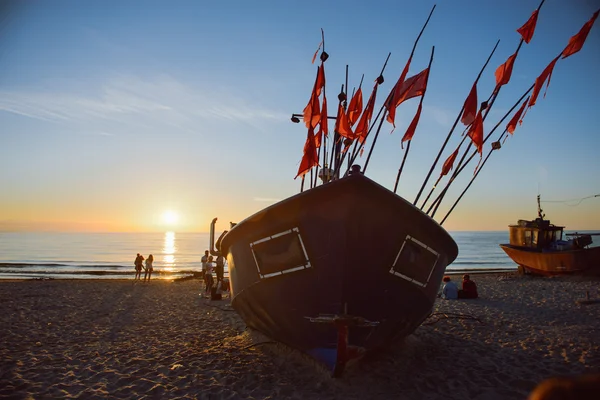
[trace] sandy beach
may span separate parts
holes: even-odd
[[[473,276],[479,287],[480,298],[475,300],[437,300],[431,317],[408,338],[387,351],[350,364],[341,379],[335,379],[308,357],[249,330],[229,305],[229,300],[215,301],[199,298],[199,281],[172,282],[156,280],[146,284],[123,280],[48,280],[0,281],[0,298],[3,308],[0,317],[0,398],[123,398],[242,399],[525,399],[539,382],[548,377],[600,372],[600,303],[584,304],[577,300],[600,298],[600,280],[588,278],[541,278],[489,274]]]

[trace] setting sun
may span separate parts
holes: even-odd
[[[163,222],[168,225],[172,225],[177,223],[179,219],[179,217],[177,213],[171,210],[168,210],[163,213],[162,218]]]

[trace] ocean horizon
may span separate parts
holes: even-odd
[[[145,257],[152,253],[154,257],[154,277],[161,279],[172,279],[188,275],[201,270],[201,258],[205,250],[209,248],[209,233],[179,233],[173,232],[151,233],[85,233],[63,232],[0,232],[0,279],[31,279],[35,278],[86,279],[123,279],[132,278],[135,272],[133,263],[137,253],[141,253]],[[495,271],[516,270],[517,266],[500,248],[499,243],[508,243],[508,231],[451,231],[450,234],[458,244],[459,252],[457,259],[446,268],[447,272],[471,270]]]

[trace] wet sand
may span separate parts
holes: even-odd
[[[582,304],[587,291],[591,299],[600,299],[600,280],[588,278],[546,278],[520,277],[513,274],[472,275],[479,287],[480,298],[473,300],[437,300],[431,317],[408,338],[387,351],[350,364],[342,378],[333,380],[324,369],[304,355],[249,330],[229,305],[229,300],[215,301],[199,298],[199,281],[172,282],[156,280],[146,284],[122,280],[54,280],[0,281],[0,300],[3,307],[0,317],[0,398],[71,398],[292,399],[524,399],[539,382],[548,377],[600,372],[600,303]]]

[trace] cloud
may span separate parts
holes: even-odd
[[[117,126],[121,129],[132,126],[149,128],[165,126],[190,132],[196,131],[199,124],[228,122],[245,124],[257,128],[264,124],[265,120],[286,120],[288,115],[261,106],[226,91],[213,88],[193,88],[178,81],[167,75],[162,75],[150,80],[143,80],[137,77],[123,76],[112,79],[95,90],[84,95],[71,92],[47,91],[0,91],[0,110],[30,118],[61,124],[101,126],[101,132],[112,131],[108,126]]]

